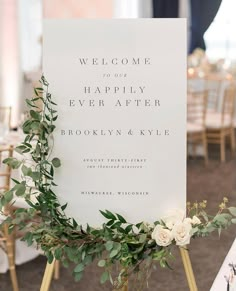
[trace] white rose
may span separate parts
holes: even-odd
[[[170,220],[165,222],[166,227],[170,230],[172,230],[173,227],[175,223],[173,223],[175,222]]]
[[[170,230],[166,229],[162,226],[161,225],[157,225],[152,233],[152,239],[154,239],[156,241],[157,245],[162,246],[167,246],[171,244],[173,238],[172,234]]]
[[[183,210],[179,209],[175,209],[171,211],[169,211],[167,216],[162,219],[165,224],[167,228],[171,230],[176,223],[178,222],[182,222],[185,216],[185,212]]]
[[[188,218],[185,218],[183,222],[186,223],[192,224],[193,222],[191,218],[187,217]]]
[[[201,220],[196,216],[193,216],[192,220],[192,224],[195,225],[201,224]]]
[[[190,243],[190,239],[191,237],[190,233],[192,229],[192,227],[190,223],[186,222],[177,222],[174,226],[172,230],[172,234],[176,242],[176,245],[183,246],[184,246]]]

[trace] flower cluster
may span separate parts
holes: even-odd
[[[156,225],[152,233],[152,239],[154,239],[159,246],[166,246],[171,245],[174,239],[176,245],[180,246],[184,246],[190,243],[190,239],[192,234],[192,229],[194,225],[198,225],[202,223],[201,222],[200,219],[196,216],[191,217],[193,218],[187,217],[186,219],[184,212],[180,210],[175,210],[166,217],[161,221],[161,224]]]

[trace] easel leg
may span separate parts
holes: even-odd
[[[9,226],[5,225],[6,247],[9,265],[9,270],[12,283],[13,291],[19,291],[18,282],[16,272],[15,263],[15,259],[14,252],[15,254],[14,246],[15,248],[14,241],[14,235],[8,233],[8,227]]]
[[[179,248],[180,250],[182,260],[188,283],[190,291],[198,291],[194,275],[192,268],[192,267],[189,255],[188,250],[184,248]]]
[[[51,264],[47,263],[43,278],[43,280],[41,286],[40,291],[49,291],[50,285],[53,275],[54,268],[55,264],[55,259]]]
[[[60,261],[56,260],[55,262],[54,277],[55,280],[58,280],[60,276]]]
[[[127,280],[127,284],[124,286],[122,291],[128,291],[128,282]]]

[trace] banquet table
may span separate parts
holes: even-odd
[[[16,265],[19,265],[26,262],[31,260],[37,257],[40,253],[35,247],[28,247],[26,243],[21,241],[22,240],[18,239],[16,241],[16,254],[15,261]],[[19,131],[17,132],[10,132],[4,139],[0,144],[0,148],[3,147],[5,148],[6,146],[11,145],[15,146],[19,144],[23,139],[23,134]],[[6,253],[0,248],[0,273],[4,273],[7,272],[9,266],[8,265],[8,261]],[[12,178],[16,178],[14,179],[20,180],[20,174],[19,170],[13,170],[12,173]],[[19,201],[16,206],[23,207],[24,207],[25,203],[24,201]],[[14,151],[14,156],[18,158],[21,156],[15,152]],[[1,179],[0,183],[2,183]]]

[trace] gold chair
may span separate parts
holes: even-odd
[[[207,112],[215,112],[218,110],[220,94],[221,94],[224,84],[227,80],[226,81],[225,77],[220,74],[214,73],[210,73],[212,74],[207,74],[205,77],[205,90],[209,91],[208,92],[207,105]]]
[[[0,230],[0,241],[3,247],[6,251],[7,257],[8,257],[10,276],[11,276],[12,286],[14,291],[18,291],[19,290],[18,286],[18,282],[16,273],[15,262],[15,231],[11,232],[9,235],[7,223],[6,225],[5,223],[3,229]],[[11,146],[7,148],[0,148],[0,194],[10,189],[11,169],[10,167],[2,163],[2,160],[8,157],[12,157],[13,153],[13,147]],[[3,208],[3,215],[7,216],[11,215],[12,210],[11,209],[10,205]]]
[[[235,151],[235,137],[233,120],[234,116],[235,102],[236,88],[234,84],[230,84],[225,90],[224,94],[222,107],[221,112],[208,112],[206,118],[207,140],[207,144],[220,144],[220,152],[221,162],[225,162],[225,148],[226,138],[229,137],[231,146],[231,151],[233,155]]]
[[[232,80],[232,76],[228,74],[226,75],[221,74],[223,73],[218,73],[208,72],[210,73],[205,73],[204,72],[202,76],[195,75],[190,77],[188,77],[188,90],[191,91],[208,91],[207,104],[207,112],[217,112],[220,104],[220,95],[221,97],[225,86],[231,82]]]
[[[202,144],[202,146],[204,153],[205,164],[207,165],[208,163],[208,152],[206,134],[205,121],[206,113],[207,99],[208,93],[207,91],[204,91],[200,92],[196,92],[188,94],[187,111],[187,143],[188,145],[192,144],[193,156],[197,155],[196,154],[196,146]]]
[[[3,123],[7,125],[9,130],[11,129],[11,118],[12,108],[10,107],[5,107],[7,106],[1,107],[0,105],[0,123]]]

